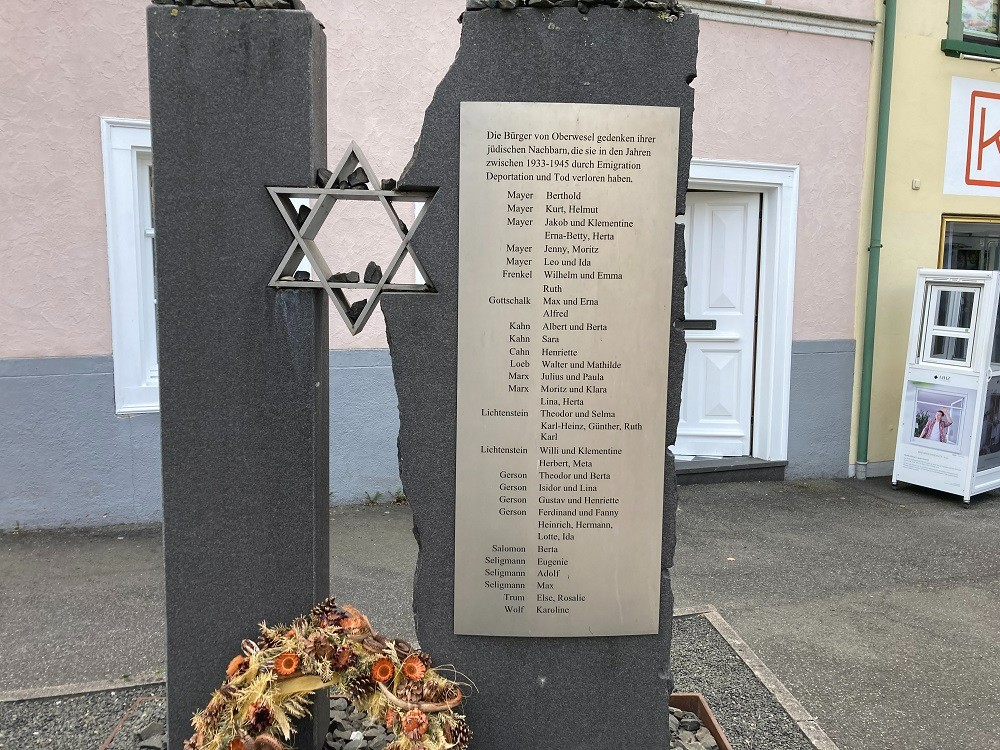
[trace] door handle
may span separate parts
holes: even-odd
[[[713,331],[717,329],[717,321],[706,319],[679,319],[674,322],[674,327],[678,330],[686,331],[691,330]]]

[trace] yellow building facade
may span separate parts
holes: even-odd
[[[885,180],[881,254],[873,354],[867,476],[890,475],[897,437],[901,395],[915,281],[919,268],[950,268],[1000,270],[1000,47],[997,0],[897,0],[888,136],[885,142]],[[864,342],[870,216],[864,216],[859,267],[857,340]],[[869,173],[876,171],[878,85],[873,87],[872,143]],[[859,344],[855,409],[857,417],[862,385],[864,346]],[[858,460],[859,419],[855,420],[853,464]]]

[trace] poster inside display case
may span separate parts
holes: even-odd
[[[959,495],[967,505],[972,496],[1000,486],[1000,344],[997,328],[1000,299],[1000,272],[937,270],[920,270],[917,275],[893,477],[893,484],[902,481]]]

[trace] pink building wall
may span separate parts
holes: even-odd
[[[144,3],[138,0],[68,3],[64,0],[33,0],[31,12],[0,18],[0,263],[0,358],[108,355],[111,350],[107,249],[99,117],[148,118]],[[704,157],[801,164],[794,339],[853,339],[856,252],[872,46],[868,42],[705,21],[702,28],[695,124],[695,154]],[[461,0],[424,1],[416,13],[413,0],[307,0],[308,8],[326,25],[329,53],[329,156],[332,163],[353,138],[361,145],[382,177],[398,176],[408,160],[427,104],[459,47]],[[392,236],[356,223],[342,224],[354,268],[371,258],[368,247]],[[350,340],[335,326],[333,345],[342,348],[385,347],[383,326],[379,316],[361,336]],[[871,18],[871,0],[843,0],[836,12]],[[826,12],[824,0],[788,0],[783,6]]]

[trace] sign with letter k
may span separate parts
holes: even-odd
[[[971,102],[968,133],[968,148],[965,175],[966,184],[971,185],[991,187],[1000,187],[1000,94],[986,91],[976,90],[971,93]]]

